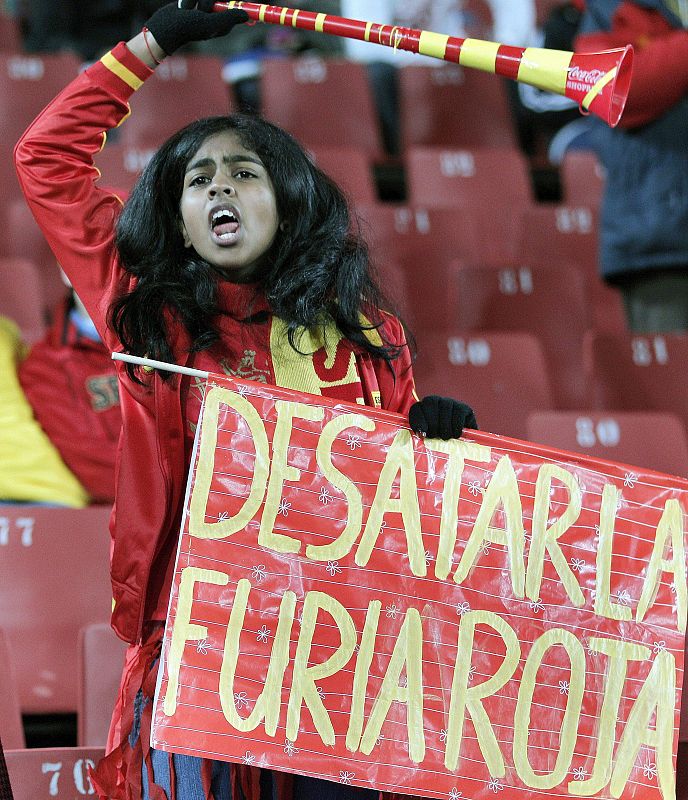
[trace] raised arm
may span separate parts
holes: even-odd
[[[122,205],[118,197],[96,185],[99,173],[92,160],[104,145],[107,131],[121,124],[130,112],[128,101],[164,58],[185,43],[225,34],[236,24],[247,19],[243,11],[208,13],[212,3],[182,3],[186,7],[178,8],[176,2],[162,7],[148,21],[144,30],[127,43],[120,43],[70,83],[40,114],[20,139],[15,148],[15,165],[26,200],[54,253],[95,323],[101,336],[108,346],[115,345],[106,325],[107,311],[112,298],[127,291],[133,278],[119,267],[114,247],[115,225]]]

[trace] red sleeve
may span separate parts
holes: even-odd
[[[92,158],[104,145],[107,130],[116,127],[130,112],[128,100],[136,89],[152,74],[151,70],[131,53],[124,43],[120,43],[67,86],[41,113],[22,136],[15,148],[15,164],[24,195],[58,261],[68,276],[108,346],[114,344],[105,323],[110,298],[126,287],[128,279],[117,265],[114,250],[115,223],[122,206],[121,201],[114,193],[97,188],[95,182],[99,175]]]
[[[382,333],[384,339],[391,344],[402,347],[399,357],[392,362],[392,370],[383,363],[377,374],[381,397],[381,405],[383,409],[407,415],[411,405],[418,399],[415,388],[410,350],[406,342],[406,337],[401,323],[395,316],[385,315],[385,322]]]
[[[576,38],[575,50],[593,52],[632,44],[635,50],[633,73],[627,104],[620,122],[621,127],[632,128],[647,124],[660,116],[681,99],[688,90],[688,31],[674,29],[660,13],[654,10],[642,8],[631,2],[623,2],[614,14],[612,30],[587,33]]]

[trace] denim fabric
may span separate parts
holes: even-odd
[[[176,778],[176,790],[178,800],[206,800],[202,787],[200,768],[201,758],[186,755],[174,754],[173,759]],[[230,780],[230,766],[227,762],[213,761],[211,788],[214,800],[232,800]],[[164,789],[169,799],[171,790],[170,782],[169,757],[166,752],[151,750],[151,758],[155,783]],[[147,769],[144,764],[143,773],[143,791],[142,800],[149,800]]]

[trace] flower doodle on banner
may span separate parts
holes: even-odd
[[[319,500],[320,502],[326,505],[330,503],[333,499],[333,495],[324,487],[320,489]]]
[[[287,517],[292,506],[292,504],[286,500],[282,499],[279,504],[278,509],[278,513],[285,517]]]
[[[399,616],[399,609],[396,604],[391,604],[386,607],[385,613],[388,618],[395,619]]]
[[[459,616],[463,616],[468,613],[472,609],[467,601],[462,601],[456,606],[456,611]]]
[[[624,486],[628,488],[634,488],[636,483],[638,479],[638,475],[634,473],[627,473],[624,478]]]
[[[269,637],[271,632],[264,624],[257,633],[256,638],[258,642],[267,643]]]

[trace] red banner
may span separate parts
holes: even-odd
[[[451,800],[530,797],[673,798],[686,620],[685,520],[688,482],[654,472],[581,457],[489,434],[468,431],[460,441],[425,440],[412,434],[400,415],[213,375],[207,385],[190,478],[155,704],[152,743],[155,748],[318,776],[343,783]]]

